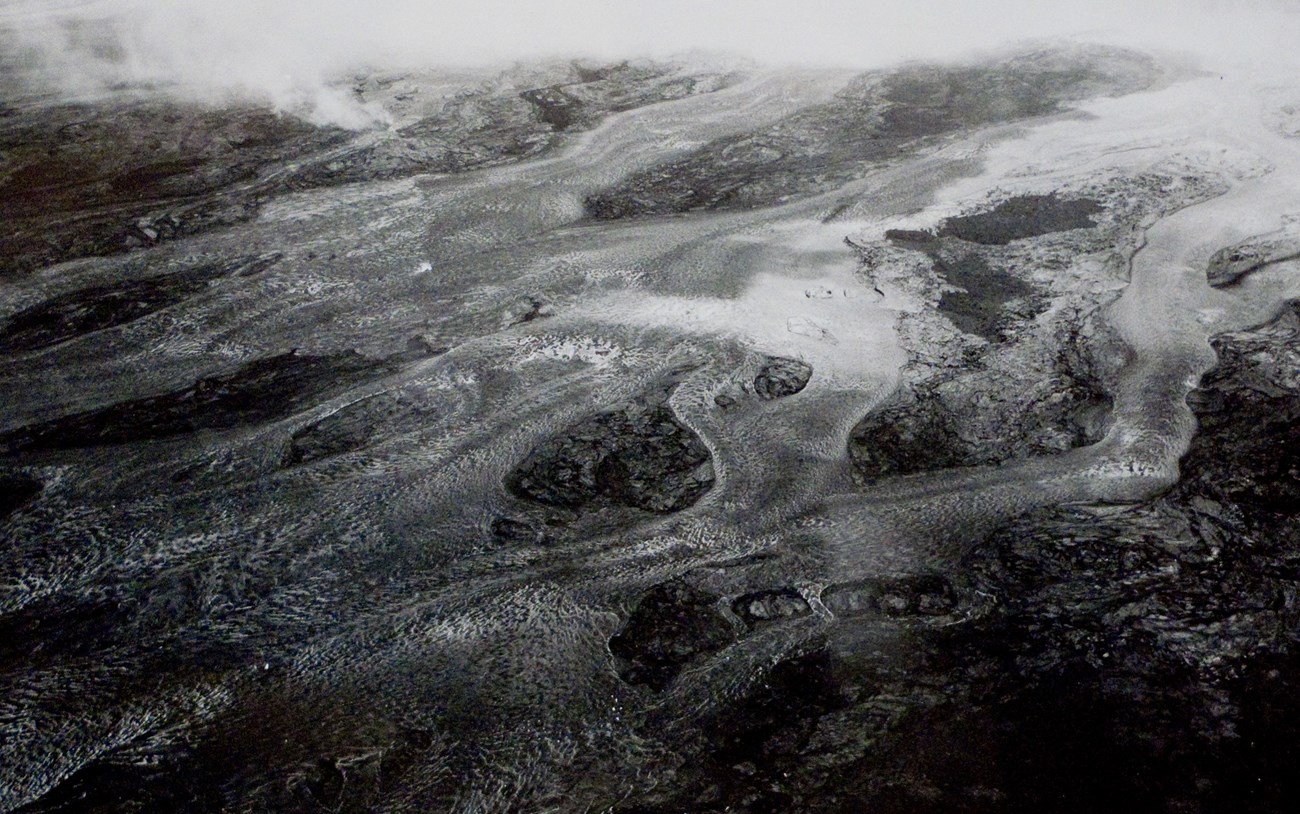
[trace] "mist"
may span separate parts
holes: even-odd
[[[872,68],[908,59],[956,58],[1023,40],[1066,37],[1189,52],[1211,66],[1292,64],[1293,43],[1300,41],[1300,5],[1292,0],[1259,0],[1229,3],[1212,0],[1153,0],[1086,2],[923,0],[901,3],[854,0],[660,0],[632,3],[607,0],[482,0],[472,3],[437,0],[152,0],[10,0],[0,3],[0,25],[5,31],[6,63],[18,65],[26,88],[66,95],[89,94],[120,86],[163,86],[195,98],[223,99],[233,95],[253,95],[312,120],[360,128],[382,119],[330,82],[359,67],[405,70],[437,66],[480,67],[520,60],[583,57],[598,59],[665,58],[696,50],[734,54],[766,64]]]

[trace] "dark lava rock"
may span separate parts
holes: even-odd
[[[566,130],[580,121],[584,114],[584,106],[580,100],[566,93],[559,87],[549,87],[524,91],[519,96],[536,107],[538,117],[541,121],[551,125],[558,131]]]
[[[323,356],[292,352],[256,360],[230,373],[204,378],[182,390],[117,404],[13,430],[0,435],[0,445],[11,453],[20,451],[70,449],[164,438],[205,429],[227,429],[255,424],[287,416],[328,392],[343,390],[369,378],[396,370],[394,365],[352,352]]]
[[[1112,400],[1107,389],[1113,360],[1102,358],[1113,339],[1094,334],[1085,342],[1079,326],[1065,326],[1057,343],[1058,353],[1033,386],[988,390],[988,397],[954,406],[943,386],[947,380],[942,377],[898,394],[894,402],[864,417],[851,431],[848,448],[851,459],[864,480],[957,467],[995,464],[1014,459],[1050,454],[1100,441],[1108,429]]]
[[[1026,195],[1010,198],[987,211],[949,218],[942,223],[938,231],[940,237],[955,237],[962,240],[987,245],[1004,245],[1015,240],[1068,230],[1090,227],[1096,225],[1091,216],[1104,210],[1097,201],[1085,198],[1062,198],[1052,193],[1044,195]]]
[[[804,389],[810,380],[813,370],[812,366],[800,360],[781,357],[770,357],[754,380],[755,391],[763,400],[771,400],[796,394]]]
[[[235,108],[216,110],[171,101],[116,100],[102,104],[81,103],[27,108],[0,126],[0,146],[10,169],[0,182],[0,274],[26,270],[77,257],[117,253],[248,219],[256,212],[258,200],[274,183],[258,180],[264,170],[319,151],[336,149],[352,137],[345,130],[317,127],[267,109]]]
[[[991,342],[998,342],[1001,337],[1000,325],[1005,318],[1004,307],[1012,300],[1033,295],[1036,291],[1034,287],[1004,270],[991,267],[981,256],[971,253],[936,261],[935,271],[954,286],[960,286],[965,291],[946,291],[942,293],[938,308],[959,330],[982,337]]]
[[[1152,60],[1130,51],[1092,46],[1033,51],[1000,62],[956,66],[911,65],[886,74],[866,74],[854,80],[830,102],[802,110],[758,131],[714,140],[678,160],[633,173],[612,188],[591,195],[584,201],[588,214],[600,220],[707,209],[756,207],[837,188],[870,170],[880,162],[912,152],[934,138],[969,128],[1051,114],[1068,101],[1100,95],[1117,95],[1150,87],[1160,76]]]
[[[717,597],[707,594],[680,581],[672,581],[653,587],[644,594],[624,625],[609,641],[610,652],[619,660],[619,673],[628,683],[644,684],[657,691],[664,689],[687,663],[699,655],[717,651],[735,639],[731,626],[716,608]]]
[[[949,581],[938,575],[905,575],[898,577],[841,584],[829,587],[821,596],[824,605],[835,615],[849,617],[869,613],[891,616],[937,616],[951,613],[957,605],[957,595]]]
[[[517,544],[529,544],[544,545],[550,542],[546,534],[528,523],[510,518],[500,517],[493,520],[490,525],[492,536],[499,541]]]
[[[925,394],[910,403],[887,407],[870,414],[857,424],[850,435],[849,452],[856,467],[869,479],[943,469],[962,465],[966,459],[962,443],[951,417],[934,394]]]
[[[85,288],[61,295],[29,307],[11,316],[0,328],[0,352],[27,351],[49,346],[68,339],[130,322],[181,302],[206,289],[211,282],[231,275],[250,276],[265,270],[278,261],[283,255],[271,255],[244,258],[227,263],[206,265],[168,275]]]
[[[679,421],[667,405],[634,403],[613,411],[600,413],[581,420],[533,450],[506,479],[507,488],[515,496],[554,506],[578,508],[600,499],[653,512],[674,512],[694,504],[713,484],[714,478],[710,453],[694,432]]]
[[[41,493],[44,487],[40,481],[27,475],[19,473],[0,473],[0,520],[8,516]]]
[[[1271,323],[1253,330],[1218,336],[1211,342],[1220,359],[1215,369],[1205,375],[1199,387],[1187,399],[1195,412],[1201,429],[1183,462],[1187,480],[1233,504],[1280,516],[1295,515],[1300,504],[1300,303],[1293,301]]]
[[[936,243],[936,237],[931,231],[921,230],[888,229],[884,235],[885,239],[909,247],[927,247]]]
[[[772,813],[797,810],[792,789],[780,780],[804,760],[802,752],[820,717],[845,705],[844,685],[837,676],[833,657],[823,650],[781,660],[741,699],[707,725],[706,732],[712,747],[709,757],[709,764],[732,798],[741,797],[748,811]]]
[[[713,72],[690,74],[682,66],[647,62],[602,67],[596,80],[588,69],[569,71],[569,82],[519,93],[526,69],[515,69],[460,89],[429,115],[399,129],[356,131],[316,125],[264,108],[231,105],[221,109],[157,98],[109,98],[97,103],[29,104],[0,119],[0,150],[6,169],[0,176],[0,274],[24,272],[74,258],[122,253],[254,219],[265,200],[287,192],[358,182],[402,178],[423,173],[455,173],[537,156],[557,143],[556,132],[591,127],[611,112],[720,89],[729,81]]]

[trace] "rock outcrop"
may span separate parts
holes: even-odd
[[[930,229],[889,229],[880,240],[854,240],[862,258],[864,276],[899,310],[898,333],[909,360],[902,370],[902,384],[888,401],[854,427],[848,450],[863,480],[962,466],[986,465],[1062,451],[1100,441],[1108,427],[1112,389],[1129,351],[1104,321],[1101,310],[1127,280],[1129,259],[1138,248],[1143,223],[1219,191],[1217,178],[1160,169],[1133,175],[1113,174],[1067,189],[1003,196],[962,214],[942,219]]]
[[[1211,257],[1207,266],[1207,280],[1211,286],[1220,287],[1232,285],[1247,275],[1276,263],[1300,260],[1300,234],[1296,233],[1296,224],[1291,224],[1282,234],[1260,236],[1222,249]]]
[[[28,351],[42,348],[76,337],[125,324],[179,303],[203,291],[216,281],[231,276],[251,276],[269,268],[281,259],[281,254],[273,254],[240,258],[229,262],[207,264],[171,274],[79,289],[30,306],[9,317],[0,327],[0,353]]]

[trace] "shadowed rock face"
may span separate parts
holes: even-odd
[[[165,438],[204,429],[228,429],[282,418],[328,393],[343,390],[364,380],[397,369],[395,365],[351,352],[326,357],[291,352],[253,361],[228,374],[203,378],[183,390],[126,402],[12,430],[0,436],[0,443],[8,452],[69,449]]]
[[[664,404],[633,403],[617,410],[593,415],[572,425],[532,451],[507,479],[508,490],[518,497],[553,506],[576,509],[600,500],[654,512],[674,512],[691,505],[713,484],[714,476],[709,451],[694,433],[677,419],[672,410]]]
[[[839,187],[881,161],[908,154],[933,138],[965,129],[1049,114],[1060,110],[1063,103],[1090,96],[1133,92],[1156,83],[1160,73],[1147,58],[1117,49],[1083,48],[1026,54],[995,63],[961,66],[912,66],[887,74],[864,74],[829,103],[800,112],[756,133],[722,139],[705,145],[683,159],[632,174],[612,188],[587,197],[586,209],[593,218],[610,219],[708,209],[743,208],[768,204]],[[1086,208],[1057,205],[1055,219],[1087,215]]]

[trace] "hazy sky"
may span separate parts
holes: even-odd
[[[1300,40],[1300,0],[829,0],[326,0],[0,0],[0,22],[17,31],[47,68],[47,76],[72,89],[118,80],[175,80],[204,88],[253,88],[279,99],[319,91],[323,78],[358,64],[476,64],[549,55],[611,57],[666,55],[694,48],[739,52],[764,62],[873,67],[907,58],[953,56],[1026,38],[1076,34],[1102,41],[1146,43],[1222,56],[1291,60]],[[87,40],[96,37],[112,41],[115,48],[95,50]]]

